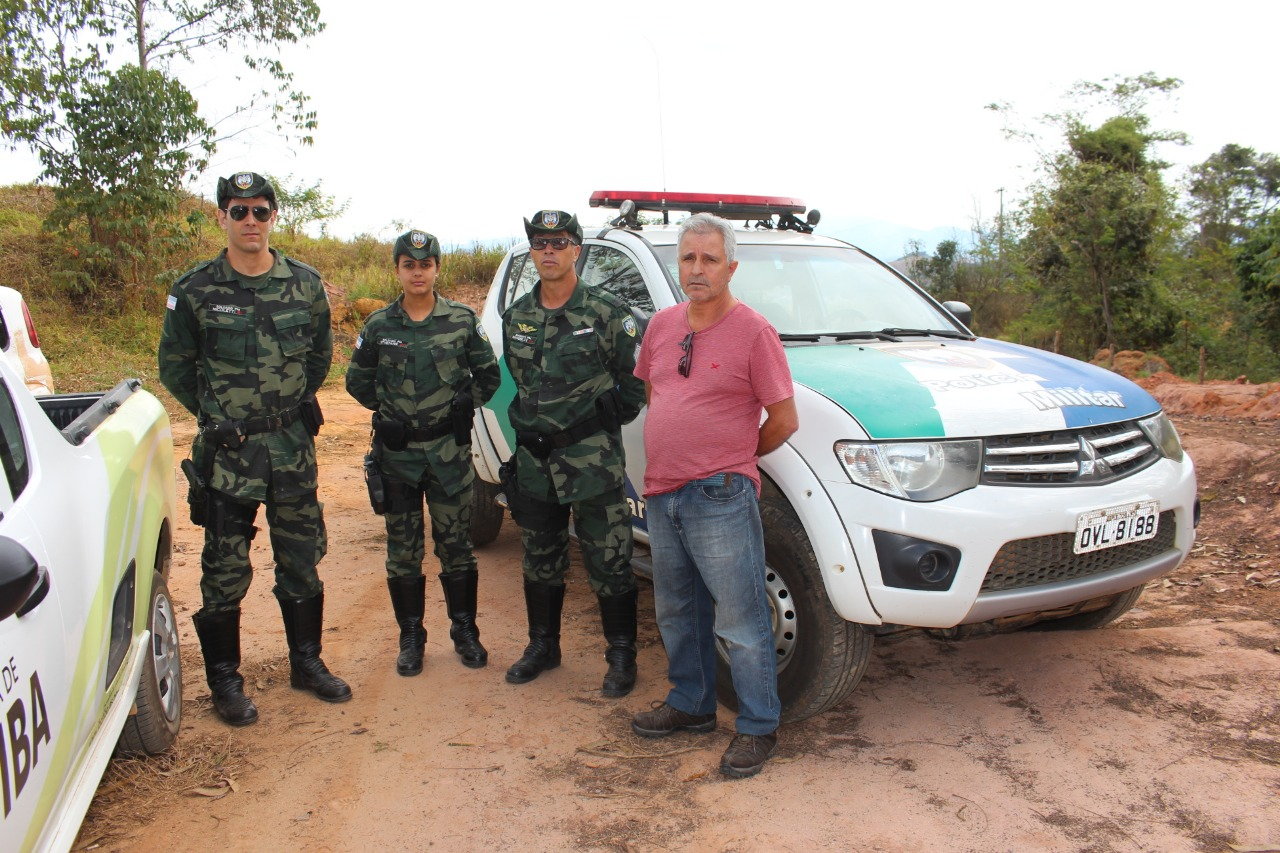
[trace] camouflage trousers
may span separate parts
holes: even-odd
[[[630,565],[632,554],[631,511],[623,487],[594,497],[564,505],[525,496],[531,505],[530,515],[538,519],[538,527],[521,529],[524,550],[523,573],[526,580],[561,586],[569,565],[569,519],[572,512],[574,531],[581,547],[590,585],[598,596],[615,596],[625,594],[636,588],[636,581]]]
[[[386,570],[389,578],[420,576],[425,555],[424,512],[423,505],[425,496],[431,521],[431,530],[435,555],[439,561],[442,574],[474,570],[476,565],[470,534],[472,487],[467,487],[452,495],[446,495],[430,481],[434,477],[429,468],[422,483],[415,487],[388,477],[388,508],[384,515],[387,533],[387,549]]]
[[[317,573],[317,564],[327,551],[327,536],[323,516],[323,507],[314,491],[285,499],[267,498],[265,512],[275,563],[275,584],[273,591],[278,599],[307,599],[319,594],[323,588]],[[206,525],[202,564],[201,589],[205,613],[235,610],[250,588],[252,577],[249,548],[256,531],[253,525],[260,502],[236,500],[213,491],[210,503],[221,502],[220,520]]]

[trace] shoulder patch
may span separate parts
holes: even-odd
[[[628,316],[623,323],[623,330],[631,337],[635,337],[638,331],[636,322],[633,316]]]
[[[480,338],[488,342],[489,337],[487,332],[483,324],[477,322],[477,332]]]

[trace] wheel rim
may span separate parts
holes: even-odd
[[[157,595],[154,599],[151,623],[152,629],[150,649],[157,692],[165,718],[171,722],[177,719],[180,712],[180,667],[177,628],[171,603],[166,595]]]

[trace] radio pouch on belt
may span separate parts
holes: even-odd
[[[299,405],[299,415],[310,435],[314,437],[318,435],[320,428],[324,423],[324,417],[316,396],[312,395],[303,399]]]

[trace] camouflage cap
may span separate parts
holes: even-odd
[[[417,260],[424,260],[433,256],[439,264],[441,256],[441,248],[438,239],[430,233],[415,229],[402,234],[396,239],[393,250],[393,263],[398,264],[400,256],[406,254]]]
[[[229,178],[219,178],[217,188],[217,206],[224,209],[231,198],[252,198],[263,197],[270,203],[273,208],[277,206],[275,191],[270,181],[257,173],[249,172],[241,172],[233,175]]]
[[[532,218],[524,220],[526,235],[531,239],[537,236],[545,236],[558,232],[566,232],[579,246],[583,239],[583,230],[575,216],[566,212],[557,210],[540,210],[534,214]]]

